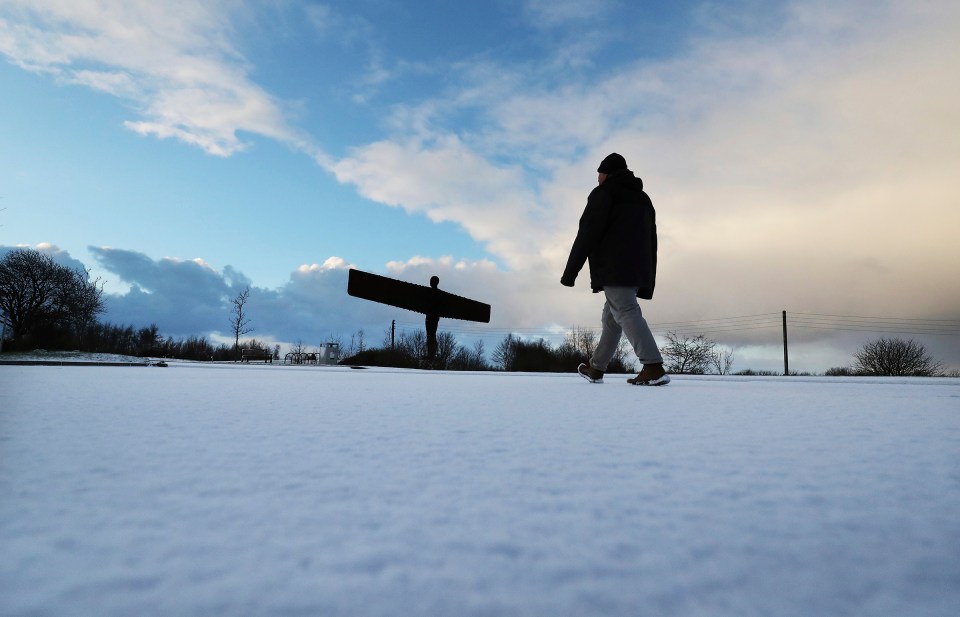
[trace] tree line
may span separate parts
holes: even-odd
[[[152,324],[147,327],[138,328],[128,325],[118,325],[97,323],[88,327],[83,351],[92,351],[141,357],[171,358],[201,361],[231,361],[237,359],[236,347],[225,344],[215,344],[202,336],[190,336],[183,338],[177,338],[161,335],[158,325]],[[256,339],[243,342],[245,348],[267,351],[277,358],[278,349]]]
[[[438,355],[432,364],[427,361],[425,331],[418,330],[411,334],[402,332],[392,346],[389,330],[381,347],[365,348],[363,330],[351,335],[350,351],[343,363],[412,368],[434,368],[450,370],[498,370],[514,372],[569,372],[581,362],[591,357],[599,340],[594,331],[575,326],[566,333],[562,342],[555,346],[544,339],[525,340],[508,333],[493,350],[489,364],[484,357],[483,341],[477,341],[472,350],[459,345],[451,332],[438,333]],[[922,344],[912,340],[882,338],[866,342],[854,355],[854,364],[848,367],[834,367],[824,373],[828,376],[944,376],[948,374],[942,362],[933,358]],[[666,370],[671,374],[766,376],[780,375],[775,371],[759,371],[748,369],[733,372],[734,352],[703,335],[684,335],[671,331],[665,335],[665,344],[660,348]],[[611,373],[628,373],[636,370],[629,361],[627,342],[622,338],[607,371]]]
[[[412,332],[402,331],[395,337],[388,330],[380,347],[365,348],[363,330],[352,335],[348,355],[342,363],[411,368],[431,368],[443,370],[467,370],[471,371],[496,370],[519,372],[568,372],[593,353],[597,340],[595,332],[574,326],[557,347],[543,339],[525,340],[508,333],[492,352],[490,362],[485,357],[485,346],[482,340],[476,340],[470,349],[460,344],[452,333],[440,331],[437,336],[438,346],[436,355],[432,360],[428,359],[425,330],[417,329]],[[621,340],[609,370],[613,372],[627,372],[625,341]]]
[[[425,330],[420,329],[411,333],[401,332],[398,339],[392,340],[388,330],[380,347],[365,347],[365,335],[362,329],[351,335],[344,363],[411,368],[434,368],[450,370],[499,370],[513,372],[569,372],[579,364],[592,356],[598,342],[596,331],[574,325],[556,346],[543,338],[525,340],[509,332],[492,351],[489,363],[484,356],[484,343],[478,340],[470,350],[461,346],[450,332],[438,332],[438,354],[432,363],[427,359]],[[667,371],[676,374],[731,374],[734,359],[733,351],[720,346],[703,335],[683,336],[670,331],[666,336],[666,343],[661,349]],[[627,340],[621,338],[607,370],[611,373],[632,373],[635,368],[630,360]],[[759,374],[747,370],[744,374]]]

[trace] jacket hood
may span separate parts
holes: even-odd
[[[605,184],[611,182],[615,184],[621,184],[625,185],[634,183],[639,190],[643,190],[643,183],[641,178],[635,176],[633,172],[629,169],[616,172],[608,175]]]

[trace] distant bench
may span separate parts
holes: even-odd
[[[273,354],[270,350],[252,349],[241,349],[241,362],[259,361],[260,360],[271,363],[273,359]]]

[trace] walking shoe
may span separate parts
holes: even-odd
[[[664,371],[662,363],[653,363],[644,365],[641,371],[636,377],[626,380],[633,385],[652,386],[659,386],[668,384],[671,381],[669,375]]]
[[[603,383],[603,378],[604,372],[593,368],[588,363],[581,363],[578,367],[578,373],[585,379],[592,383]]]

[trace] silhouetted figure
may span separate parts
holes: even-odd
[[[357,270],[350,269],[348,281],[348,294],[357,297],[425,314],[428,359],[432,363],[438,353],[437,332],[440,318],[444,317],[477,322],[490,323],[490,305],[450,293],[439,289],[439,277],[433,276],[430,280],[430,288]]]
[[[427,350],[428,360],[431,364],[435,359],[438,347],[437,334],[440,316],[439,312],[441,300],[438,293],[432,293],[432,305],[426,314],[425,321],[425,326],[427,338]],[[437,276],[432,276],[430,280],[430,288],[435,292],[441,291],[438,289],[439,279]]]

